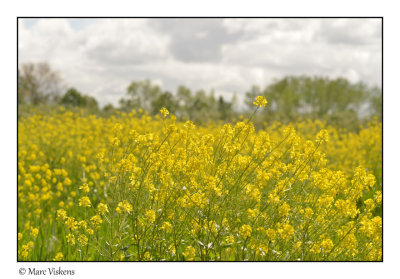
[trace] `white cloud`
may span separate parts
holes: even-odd
[[[358,19],[338,19],[334,21],[329,21],[325,20],[321,21],[321,29],[318,35],[324,40],[330,43],[335,44],[351,44],[355,45],[364,44],[381,44],[381,30],[380,19]]]
[[[90,26],[82,32],[85,39],[84,45],[86,54],[92,59],[106,65],[111,64],[135,64],[150,63],[156,60],[168,58],[169,54],[168,49],[169,37],[152,29],[149,25],[147,19],[106,19],[100,21],[96,24]]]
[[[85,93],[91,94],[103,104],[110,102],[116,103],[125,93],[125,89],[130,82],[148,78],[161,85],[166,90],[175,91],[178,85],[183,84],[195,90],[204,89],[208,91],[213,88],[218,93],[228,98],[236,91],[239,97],[254,84],[263,86],[275,79],[289,74],[296,75],[303,74],[329,76],[333,78],[343,76],[354,82],[363,81],[371,85],[381,85],[381,59],[380,20],[274,19],[175,20],[137,19],[98,19],[81,24],[64,19],[41,19],[28,27],[20,22],[19,29],[19,63],[47,61],[60,73],[68,84]]]
[[[19,38],[19,57],[20,63],[31,62],[48,61],[52,67],[59,71],[68,85],[76,87],[83,92],[88,93],[98,98],[101,103],[111,102],[115,103],[123,95],[128,84],[135,76],[128,78],[129,71],[120,75],[115,75],[114,67],[120,68],[125,66],[134,67],[139,64],[148,63],[168,57],[168,37],[150,29],[146,20],[141,19],[133,20],[99,20],[78,31],[73,29],[66,19],[41,19],[29,29],[20,23]]]
[[[272,71],[278,76],[290,74],[323,75],[333,77],[344,76],[355,82],[363,81],[371,85],[381,85],[381,73],[380,24],[379,20],[336,20],[318,19],[302,20],[272,19],[262,20],[258,23],[257,19],[236,21],[231,19],[224,21],[224,26],[231,32],[246,32],[247,36],[240,42],[227,44],[223,46],[224,63],[232,63],[238,65],[246,65],[250,67],[262,67]],[[247,34],[258,34],[252,36]]]

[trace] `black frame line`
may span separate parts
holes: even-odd
[[[127,16],[115,17],[97,17],[90,16],[86,17],[60,16],[19,16],[16,18],[17,36],[17,85],[16,83],[17,91],[17,124],[17,151],[16,149],[17,160],[16,171],[17,169],[16,184],[16,190],[17,206],[16,210],[17,214],[16,235],[16,251],[17,263],[56,263],[60,264],[65,263],[99,263],[97,262],[107,263],[179,263],[183,262],[188,263],[249,263],[304,263],[308,262],[319,263],[383,263],[384,259],[384,174],[384,143],[383,145],[384,139],[384,88],[384,16],[349,16],[351,17],[335,16],[322,17],[308,16],[288,17],[284,16],[260,17],[261,16],[247,17],[240,16],[234,17],[230,16],[206,17],[155,17],[151,16],[131,17]],[[128,261],[124,262],[116,261],[61,261],[57,262],[49,261],[22,261],[18,259],[18,138],[19,134],[18,127],[18,80],[19,58],[19,19],[149,19],[219,19],[224,18],[247,19],[381,19],[381,85],[382,107],[382,180],[382,259],[379,261]]]

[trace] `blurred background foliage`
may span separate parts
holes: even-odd
[[[262,95],[266,97],[268,101],[267,109],[260,112],[253,118],[256,128],[263,128],[277,121],[286,124],[290,122],[299,121],[307,119],[324,121],[330,125],[355,131],[364,126],[373,118],[382,121],[382,93],[380,88],[374,87],[369,87],[363,83],[352,83],[343,78],[332,79],[318,76],[289,76],[276,80],[264,87],[253,85],[245,94],[245,105],[239,103],[236,93],[229,101],[222,96],[216,96],[214,91],[207,92],[203,90],[194,91],[183,85],[179,86],[175,92],[165,91],[158,85],[154,84],[149,80],[133,81],[127,86],[125,96],[120,99],[117,106],[108,104],[101,108],[95,98],[81,92],[75,88],[65,86],[59,74],[50,67],[48,63],[43,62],[35,64],[23,64],[18,71],[18,100],[19,116],[34,110],[46,111],[52,107],[60,105],[72,109],[84,109],[87,113],[102,116],[114,115],[118,111],[145,111],[151,115],[156,115],[162,107],[165,107],[179,119],[184,120],[190,120],[199,125],[212,121],[233,122],[243,117],[249,116],[254,109],[253,101],[256,96]]]

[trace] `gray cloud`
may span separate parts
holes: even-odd
[[[171,37],[170,50],[176,59],[186,62],[219,62],[222,57],[221,54],[221,46],[225,43],[233,42],[240,37],[236,34],[231,34],[222,26],[223,19],[159,19],[152,21],[152,25],[161,32]]]

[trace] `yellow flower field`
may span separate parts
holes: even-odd
[[[61,107],[49,113],[34,112],[20,117],[18,123],[18,259],[22,261],[377,261],[382,261],[382,124],[375,120],[358,132],[335,129],[319,121],[296,122],[289,125],[274,123],[256,131],[250,118],[231,124],[210,123],[200,126],[178,120],[164,108],[156,118],[139,111],[102,117],[66,110]],[[258,97],[254,103],[256,112],[268,108],[266,99]]]

